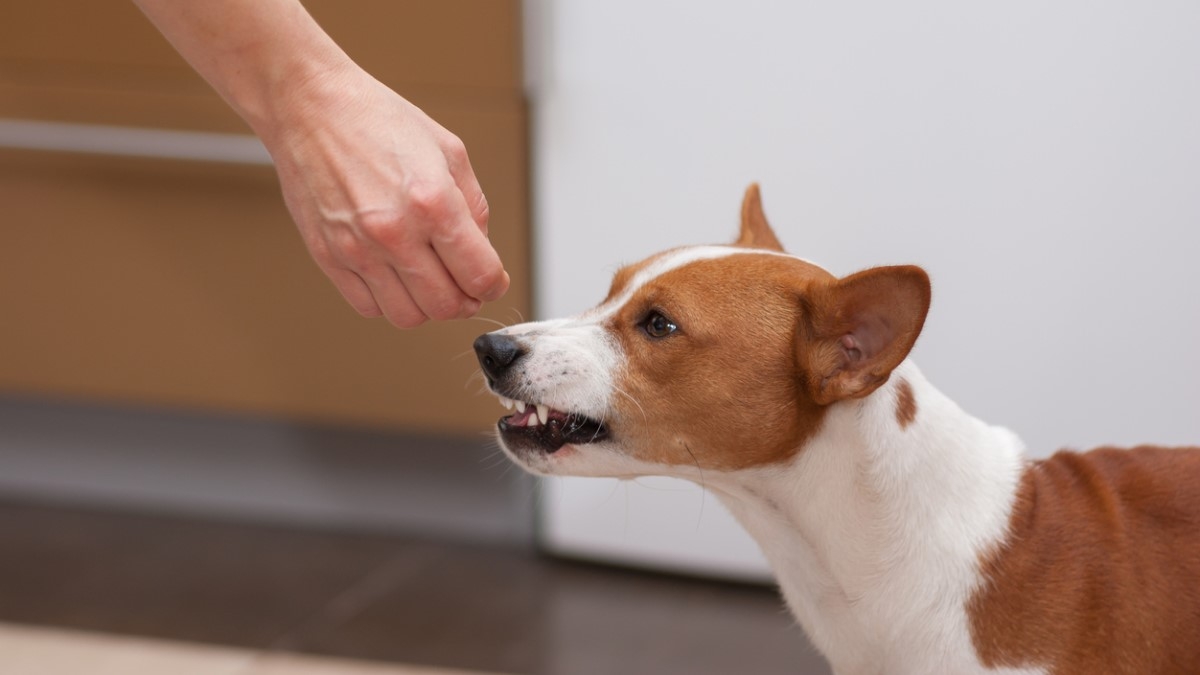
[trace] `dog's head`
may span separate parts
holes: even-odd
[[[878,267],[839,279],[810,262],[785,254],[762,212],[758,189],[754,184],[745,193],[739,239],[731,245],[685,247],[666,251],[619,270],[604,301],[574,318],[521,324],[480,336],[474,345],[490,390],[515,412],[498,422],[501,445],[517,462],[535,474],[621,476],[676,473],[678,469],[732,470],[784,461],[798,452],[821,425],[826,410],[837,402],[866,396],[882,385],[911,349],[923,325],[930,301],[929,277],[918,267]]]

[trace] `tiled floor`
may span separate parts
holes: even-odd
[[[822,675],[830,672],[788,617],[774,590],[652,575],[548,559],[533,552],[401,538],[335,534],[248,525],[0,503],[0,620],[14,630],[35,626],[211,645],[201,658],[254,657],[260,670],[230,671],[231,675],[322,674],[328,663],[295,660],[307,656],[525,675],[697,675],[764,674]],[[29,653],[5,648],[12,638],[0,631],[0,673],[50,675],[51,671],[15,669],[11,660]],[[152,643],[165,649],[162,659],[186,647]],[[175,668],[148,672],[189,672]]]
[[[5,674],[16,675],[443,675],[488,675],[480,672],[459,671],[280,653],[266,653],[243,649],[94,633],[0,624],[0,666]]]

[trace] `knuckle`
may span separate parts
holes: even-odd
[[[465,143],[456,135],[451,134],[446,140],[444,144],[444,151],[448,159],[453,163],[458,164],[462,164],[468,159],[468,155]]]
[[[321,238],[315,238],[307,243],[310,254],[319,267],[326,269],[334,264],[335,258],[328,242]]]
[[[446,298],[434,301],[429,309],[429,316],[436,320],[443,321],[458,318],[464,310],[464,302],[457,298]]]
[[[480,194],[478,202],[473,212],[479,225],[482,227],[487,227],[490,216],[490,207],[486,196],[481,193]]]
[[[409,203],[414,211],[423,216],[430,217],[439,216],[447,211],[450,203],[448,188],[438,183],[424,182],[413,185],[408,192]]]
[[[344,262],[346,266],[353,270],[357,270],[361,269],[368,264],[370,258],[369,253],[368,246],[358,238],[348,237],[338,243],[338,253],[337,258]]]
[[[400,229],[401,220],[392,213],[387,211],[367,211],[358,215],[357,220],[358,230],[368,241],[378,244],[388,244],[395,240]],[[356,238],[351,238],[343,245],[348,249],[362,249],[363,254],[366,250]]]

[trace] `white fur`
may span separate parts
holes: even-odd
[[[596,419],[603,419],[609,410],[616,386],[613,379],[621,359],[620,348],[598,322],[573,319],[518,324],[498,332],[517,338],[529,352],[516,364],[519,388],[513,397],[583,414]]]
[[[994,673],[1038,673],[1042,670],[989,670],[978,661],[970,637],[965,604],[980,582],[978,558],[1004,536],[1022,464],[1022,443],[1007,429],[988,426],[965,413],[927,382],[914,365],[905,361],[887,384],[863,400],[832,405],[822,429],[789,464],[707,476],[706,482],[759,543],[773,568],[793,614],[840,675],[910,675]],[[896,386],[901,379],[910,382],[918,411],[912,424],[902,429],[896,415]]]
[[[668,272],[698,261],[722,258],[734,255],[768,255],[794,257],[783,253],[760,249],[752,249],[729,246],[692,246],[671,251],[663,254],[633,276],[618,296],[587,312],[581,317],[598,322],[604,321],[618,311],[647,283]]]

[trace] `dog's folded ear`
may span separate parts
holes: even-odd
[[[892,370],[906,358],[920,334],[930,305],[931,293],[929,278],[921,268],[913,266],[871,268],[829,284],[812,286],[802,299],[804,312],[797,347],[798,361],[810,395],[817,404],[824,405],[846,399],[866,396],[886,382]]]
[[[745,193],[742,206],[740,231],[738,239],[734,242],[735,246],[766,249],[783,252],[783,248],[770,226],[766,218],[762,207],[759,187],[757,183],[752,183],[747,189]]]

